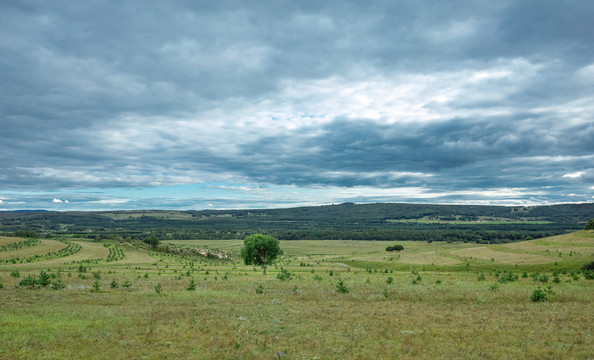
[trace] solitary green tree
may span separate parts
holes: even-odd
[[[160,243],[159,239],[154,235],[151,235],[151,236],[145,239],[144,242],[150,245],[153,249],[157,249]]]
[[[264,275],[266,275],[266,267],[274,261],[281,252],[278,239],[270,236],[259,234],[255,234],[245,238],[243,247],[241,250],[241,255],[246,265],[260,265],[263,269]]]
[[[589,219],[585,226],[585,230],[594,230],[594,218],[590,219]]]

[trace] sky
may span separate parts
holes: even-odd
[[[289,207],[350,202],[362,203],[385,202],[504,205],[539,205],[594,201],[594,1],[392,1],[180,1],[70,1],[0,0],[0,210],[248,209]]]

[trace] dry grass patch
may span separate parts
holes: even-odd
[[[113,263],[139,264],[144,264],[153,263],[157,260],[150,256],[146,251],[128,247],[122,247],[125,256],[123,260],[118,261]]]
[[[67,244],[54,240],[41,240],[41,243],[37,246],[19,249],[12,251],[0,252],[0,259],[4,260],[16,258],[25,258],[37,255],[43,255],[47,254],[51,252],[56,252],[62,249],[67,247]]]
[[[32,268],[40,266],[61,265],[68,263],[89,260],[104,260],[107,258],[109,251],[106,247],[101,244],[82,241],[73,241],[81,246],[81,250],[69,256],[46,260],[39,261],[38,264],[28,263],[19,264],[24,268]]]
[[[545,245],[552,245],[559,246],[559,245],[587,247],[594,247],[594,231],[577,231],[579,232],[568,234],[555,236],[529,241],[536,244]]]
[[[562,246],[542,245],[532,241],[526,242],[512,243],[501,245],[503,248],[515,251],[520,251],[532,253],[544,254],[550,252],[552,256],[558,252],[564,253],[577,252],[581,255],[594,255],[594,247],[578,246]]]
[[[500,264],[505,264],[509,265],[553,263],[558,260],[554,257],[549,257],[540,255],[515,253],[509,252],[497,251],[487,247],[483,246],[481,247],[477,247],[451,251],[450,254],[467,259],[494,260],[495,263]]]
[[[449,257],[445,255],[440,253],[437,250],[435,251],[416,253],[401,253],[398,262],[413,264],[423,264],[446,265],[453,265],[460,264],[461,260],[455,258]]]
[[[0,246],[16,243],[21,242],[19,241],[23,241],[26,239],[13,237],[8,237],[0,236]]]

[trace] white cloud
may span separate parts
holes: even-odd
[[[63,201],[61,199],[55,198],[51,201],[54,203],[62,203]]]
[[[576,171],[578,172],[568,173],[566,174],[561,177],[568,178],[578,178],[587,173],[584,171]]]
[[[129,199],[101,199],[103,200],[89,201],[88,203],[98,204],[109,205],[113,205],[122,204],[126,203],[130,201]]]

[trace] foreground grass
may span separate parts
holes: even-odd
[[[385,253],[386,242],[282,242],[285,256],[263,276],[261,270],[238,263],[151,253],[141,249],[125,248],[125,259],[117,261],[85,263],[83,271],[67,259],[85,255],[92,259],[106,252],[98,244],[89,244],[70,257],[28,264],[0,266],[0,359],[146,358],[247,359],[414,359],[418,358],[511,359],[588,359],[593,357],[594,339],[594,283],[572,269],[591,257],[590,252],[559,256],[556,248],[545,249],[522,245],[501,249],[488,249],[524,259],[524,251],[536,251],[533,255],[555,257],[559,262],[524,264],[538,269],[521,277],[522,266],[487,260],[478,255],[466,260],[456,252],[468,250],[477,244],[438,244],[406,243],[403,255]],[[61,279],[66,286],[63,290],[29,289],[18,285],[20,280],[29,274],[37,276],[40,270]],[[215,248],[235,253],[242,242],[211,242],[183,242],[187,245]],[[562,247],[594,245],[577,236],[548,239]],[[553,291],[546,302],[532,302],[529,298],[535,289],[548,287]],[[455,265],[432,266],[429,253],[459,260]],[[504,270],[516,273],[519,280],[505,283],[499,280]],[[292,273],[292,279],[284,281],[277,279],[282,268]],[[344,281],[349,293],[336,292],[338,279]],[[189,279],[194,279],[196,289],[188,292]],[[121,286],[127,281],[132,285],[128,289]],[[161,293],[156,292],[156,284],[161,284]],[[19,277],[10,276],[18,269]]]

